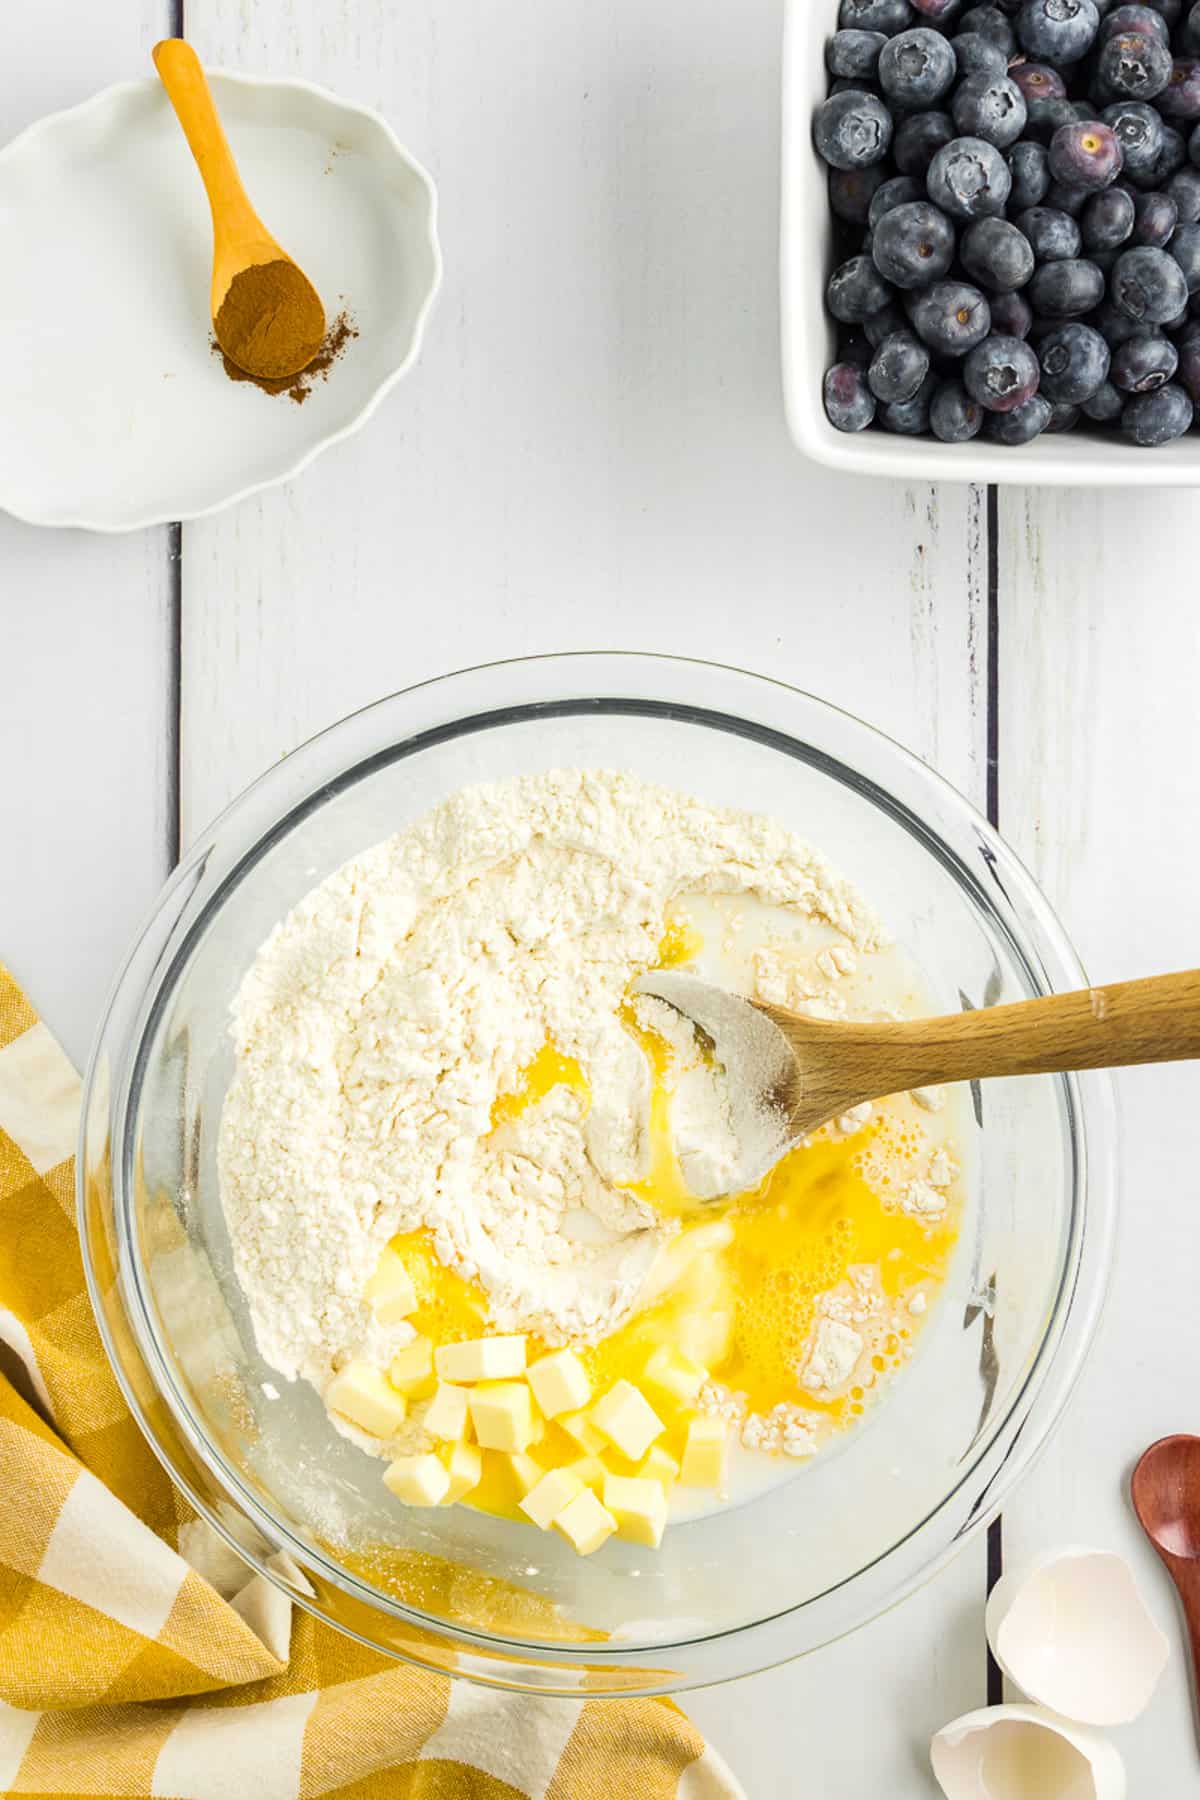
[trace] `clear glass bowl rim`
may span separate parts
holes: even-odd
[[[428,698],[455,700],[496,679],[529,689],[517,700],[482,696],[434,728],[444,735],[548,712],[617,704],[734,727],[833,770],[909,829],[986,911],[1038,992],[1086,986],[1086,976],[1070,941],[1031,873],[966,796],[886,734],[826,700],[770,677],[701,659],[602,650],[563,652],[476,665],[412,685],[364,706],[316,734],[245,788],[204,831],[164,885],[110,990],[85,1077],[77,1161],[79,1231],[89,1292],[105,1349],[125,1398],[151,1448],[194,1508],[255,1571],[327,1623],[383,1653],[493,1686],[581,1695],[572,1671],[614,1669],[612,1686],[588,1679],[586,1695],[673,1692],[762,1670],[845,1636],[922,1585],[990,1522],[1045,1443],[1073,1390],[1098,1324],[1111,1272],[1117,1223],[1117,1116],[1112,1078],[1103,1073],[1062,1077],[1075,1169],[1069,1252],[1052,1318],[1026,1380],[976,1459],[924,1521],[839,1585],[775,1615],[677,1643],[571,1645],[503,1637],[424,1613],[363,1582],[273,1516],[208,1439],[169,1370],[138,1266],[126,1153],[146,1032],[198,929],[210,920],[227,885],[325,792],[354,780],[374,758],[403,755],[424,732],[386,727],[385,719]],[[98,1076],[114,1014],[139,982],[137,1021],[101,1110],[116,1146],[111,1162],[121,1333],[112,1328],[91,1240],[85,1183],[95,1157]],[[139,965],[166,917],[209,879],[217,848],[245,814],[302,773],[301,797],[270,808],[274,823],[249,839],[204,904],[199,922],[167,937],[171,955],[153,954],[151,977],[142,983]],[[388,1643],[333,1617],[272,1561],[277,1550],[351,1600],[410,1626],[439,1647],[431,1657]],[[235,1535],[155,1428],[142,1397],[147,1378],[206,1475],[272,1548],[255,1555]],[[989,868],[996,892],[986,891],[966,859],[929,821],[951,825]],[[702,680],[731,689],[746,710],[723,709],[696,699],[686,686]],[[344,755],[344,743],[377,720],[382,732],[373,754]],[[764,723],[774,704],[796,712],[786,725]],[[822,1620],[813,1630],[798,1629],[799,1618]],[[669,1656],[681,1665],[663,1674]]]

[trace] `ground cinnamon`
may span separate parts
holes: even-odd
[[[297,404],[301,404],[307,399],[316,378],[326,379],[331,366],[352,339],[358,337],[358,329],[348,313],[343,311],[332,323],[320,348],[310,363],[298,375],[274,380],[250,375],[231,360],[214,337],[213,350],[221,355],[226,373],[231,380],[238,382],[251,382],[268,394],[276,395],[285,394]]]
[[[251,265],[235,275],[214,320],[216,336],[227,358],[252,378],[275,380],[291,378],[313,360],[321,350],[325,336],[325,317],[320,298],[300,269],[284,257],[270,262]]]

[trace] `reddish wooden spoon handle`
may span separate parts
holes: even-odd
[[[1193,1677],[1197,1733],[1200,1738],[1200,1560],[1162,1554],[1162,1559],[1166,1565],[1179,1594],[1186,1620],[1192,1653]]]

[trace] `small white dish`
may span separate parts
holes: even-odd
[[[1004,1574],[989,1596],[986,1619],[988,1641],[1001,1669],[1030,1699],[1065,1717],[1096,1727],[1129,1723],[1145,1710],[1169,1658],[1169,1644],[1143,1601],[1129,1564],[1115,1553],[1074,1547],[1042,1553],[1029,1568]]]
[[[1070,1723],[1036,1706],[1002,1705],[964,1715],[935,1734],[931,1744],[931,1766],[947,1800],[1073,1800],[1125,1800],[1127,1789],[1124,1765],[1117,1749],[1096,1731]]]
[[[840,433],[828,421],[823,406],[823,375],[836,354],[836,334],[824,308],[825,284],[832,265],[832,220],[828,203],[827,172],[812,145],[812,114],[827,91],[825,43],[837,27],[838,0],[788,0],[783,62],[783,137],[781,207],[781,320],[784,395],[790,432],[800,450],[814,461],[842,471],[914,481],[943,481],[1120,487],[1200,485],[1200,429],[1171,445],[1152,450],[1138,449],[1118,435],[1081,432],[1043,436],[1024,448],[1007,448],[978,438],[964,445],[947,445],[930,438],[893,435],[872,427],[855,434]]]
[[[117,532],[208,513],[294,475],[325,448],[360,427],[416,358],[441,275],[434,184],[380,116],[309,83],[210,71],[214,95],[251,196],[270,228],[315,280],[331,320],[346,307],[359,333],[302,404],[229,379],[212,348],[208,310],[212,228],[200,179],[162,87],[153,77],[108,88],[77,108],[42,119],[0,151],[0,213],[5,225],[5,273],[0,288],[0,330],[7,345],[5,395],[0,417],[0,507],[31,523]]]

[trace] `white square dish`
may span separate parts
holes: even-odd
[[[837,26],[838,0],[788,0],[783,57],[781,224],[781,317],[783,380],[788,425],[796,445],[814,461],[842,471],[915,480],[1090,486],[1200,486],[1200,428],[1171,445],[1152,450],[1139,449],[1117,434],[1078,431],[1064,435],[1045,435],[1023,448],[1009,448],[978,438],[965,445],[944,445],[933,439],[891,435],[873,427],[855,434],[840,433],[827,421],[822,398],[823,374],[835,356],[836,332],[824,306],[824,286],[832,264],[832,218],[828,204],[826,170],[811,144],[812,110],[826,94],[825,43]]]

